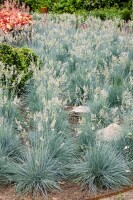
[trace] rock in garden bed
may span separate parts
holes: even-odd
[[[97,132],[97,139],[107,140],[108,141],[112,139],[116,139],[119,138],[121,129],[121,126],[120,125],[116,123],[113,123],[107,126],[107,127],[102,129]]]

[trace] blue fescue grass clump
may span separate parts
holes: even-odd
[[[120,154],[111,147],[112,146],[106,145],[101,144],[99,145],[94,146],[88,150],[83,158],[78,160],[77,161],[76,163],[71,165],[71,173],[73,177],[74,177],[76,182],[81,183],[82,186],[87,186],[89,190],[93,191],[91,192],[96,192],[100,189],[114,189],[118,188],[122,186],[125,186],[130,184],[130,180],[128,176],[128,173],[129,169],[128,165],[124,159],[121,154]]]
[[[27,153],[20,162],[21,163],[16,163],[12,165],[13,169],[12,170],[12,178],[16,185],[16,190],[20,193],[33,193],[31,194],[42,193],[43,195],[47,195],[47,193],[53,189],[59,189],[59,185],[58,181],[60,180],[60,176],[62,176],[61,162],[57,159],[59,158],[53,158],[52,154],[51,153],[47,147],[42,146],[38,149],[28,149]]]

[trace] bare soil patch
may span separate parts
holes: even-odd
[[[32,196],[28,195],[20,195],[16,194],[15,189],[13,186],[9,186],[5,187],[6,186],[0,186],[0,200],[133,200],[133,188],[129,188],[130,191],[126,191],[129,189],[125,189],[125,193],[124,190],[120,190],[119,192],[112,192],[106,193],[108,192],[103,193],[100,195],[95,196],[95,197],[91,195],[85,190],[81,190],[80,186],[75,184],[70,183],[66,183],[61,186],[62,191],[54,191],[49,194],[48,198],[47,198],[43,196],[37,196],[33,198]],[[106,196],[109,194],[109,197]]]

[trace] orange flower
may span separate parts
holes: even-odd
[[[0,29],[2,29],[5,33],[10,31],[15,28],[15,29],[18,28],[20,30],[24,25],[31,24],[32,22],[32,17],[29,13],[25,12],[24,7],[23,8],[19,7],[18,9],[17,4],[13,3],[14,4],[10,3],[12,2],[6,1],[3,6],[0,10]]]

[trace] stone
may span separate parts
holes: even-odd
[[[110,141],[110,140],[119,138],[121,129],[121,126],[116,123],[113,123],[111,124],[105,128],[101,129],[102,130],[97,131],[96,135],[98,140],[101,139],[101,140]]]
[[[85,106],[76,106],[78,107],[74,107],[71,111],[71,112],[78,113],[89,113],[90,111],[89,107]]]

